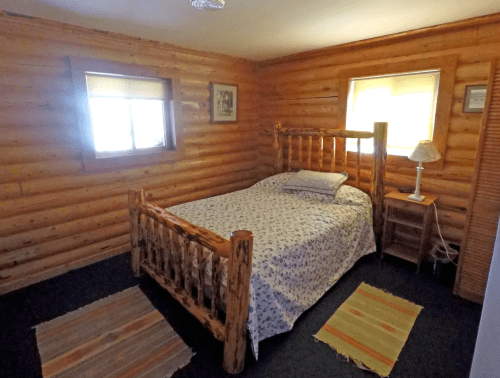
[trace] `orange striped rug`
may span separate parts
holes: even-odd
[[[407,339],[417,317],[423,307],[417,305],[406,300],[394,296],[381,290],[362,283],[355,291],[340,307],[317,333],[315,338],[329,345],[342,355],[353,360],[359,366],[368,368],[383,377],[388,377]]]
[[[35,327],[38,347],[42,365],[43,378],[98,378],[130,378],[134,377],[149,378],[161,378],[170,377],[175,371],[189,363],[193,354],[160,313],[154,307],[137,286],[93,303],[80,309]]]

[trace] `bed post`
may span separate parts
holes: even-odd
[[[130,231],[131,247],[131,264],[132,270],[135,276],[140,276],[140,253],[139,234],[140,212],[138,206],[145,202],[144,191],[140,190],[141,191],[130,189],[128,194],[129,210]]]
[[[281,173],[283,168],[282,165],[282,147],[280,143],[279,142],[279,134],[281,127],[281,123],[277,120],[274,125],[274,129],[273,134],[274,134],[273,143],[274,166],[274,174],[276,174]]]
[[[374,122],[374,129],[373,176],[371,192],[373,207],[373,221],[376,244],[378,253],[381,251],[381,246],[383,223],[383,204],[385,192],[384,191],[384,183],[387,155],[387,132],[388,122]]]
[[[227,284],[226,307],[226,336],[224,346],[223,367],[225,371],[234,374],[242,372],[244,365],[247,341],[246,337],[248,313],[249,309],[249,296],[252,262],[253,234],[248,231],[241,230],[232,232],[230,240],[230,252],[228,268]]]

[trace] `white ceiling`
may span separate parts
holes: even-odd
[[[223,10],[215,12],[204,12],[192,7],[189,0],[0,0],[0,10],[24,14],[106,31],[111,31],[206,51],[211,51],[256,60],[262,60],[384,35],[500,12],[500,0],[494,0],[227,0]]]

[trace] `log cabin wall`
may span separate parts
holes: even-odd
[[[164,207],[249,187],[258,179],[256,130],[258,97],[254,62],[222,55],[196,51],[111,33],[105,33],[64,24],[3,13],[0,17],[0,228],[0,294],[8,292],[123,252],[130,251],[127,196],[128,188],[146,188],[146,199]],[[183,157],[173,161],[165,160],[153,165],[96,174],[84,173],[70,70],[65,56],[88,57],[153,67],[160,75],[179,77],[181,86],[182,117],[180,126],[184,140]],[[209,124],[209,94],[208,85],[210,81],[239,84],[239,122],[235,124]]]
[[[492,59],[500,56],[500,16],[496,14],[453,24],[364,41],[261,62],[257,70],[261,86],[259,120],[261,128],[260,149],[260,178],[269,176],[273,171],[271,127],[274,120],[281,120],[284,127],[315,127],[332,128],[343,127],[343,121],[339,115],[339,73],[343,70],[359,67],[457,55],[457,62],[452,97],[452,109],[449,118],[446,154],[441,168],[428,168],[425,163],[420,187],[423,192],[428,191],[438,195],[439,220],[444,238],[460,243],[465,223],[469,196],[481,125],[481,113],[462,113],[465,85],[487,84]],[[415,186],[416,163],[408,161],[394,166],[389,158],[386,179],[386,192],[403,185]],[[487,272],[491,260],[482,256],[471,260]],[[474,300],[482,297],[484,286],[475,284],[475,295],[467,298]],[[411,240],[412,236],[403,232],[402,236]],[[433,232],[437,238],[437,229],[435,224]]]

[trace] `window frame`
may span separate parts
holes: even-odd
[[[440,80],[438,88],[434,126],[433,141],[442,158],[436,162],[426,163],[426,167],[439,169],[443,169],[446,153],[449,124],[451,113],[457,61],[457,55],[449,55],[444,57],[417,59],[419,60],[409,60],[364,66],[341,70],[339,73],[339,111],[340,128],[346,130],[346,121],[349,84],[350,80],[355,78],[384,75],[394,75],[412,72],[431,70],[440,70]],[[407,165],[408,161],[407,157],[394,155],[389,155],[386,163],[393,165]]]
[[[153,68],[131,64],[94,59],[75,57],[69,57],[80,136],[82,159],[85,172],[100,172],[114,170],[121,168],[129,168],[155,164],[162,162],[170,162],[179,158],[183,150],[183,140],[180,126],[181,114],[181,108],[179,99],[180,81],[174,77],[166,77]],[[155,79],[165,81],[165,135],[166,141],[165,146],[153,147],[141,150],[136,150],[126,154],[120,154],[103,157],[97,157],[93,137],[86,81],[86,72],[91,72],[103,74],[120,75]]]

